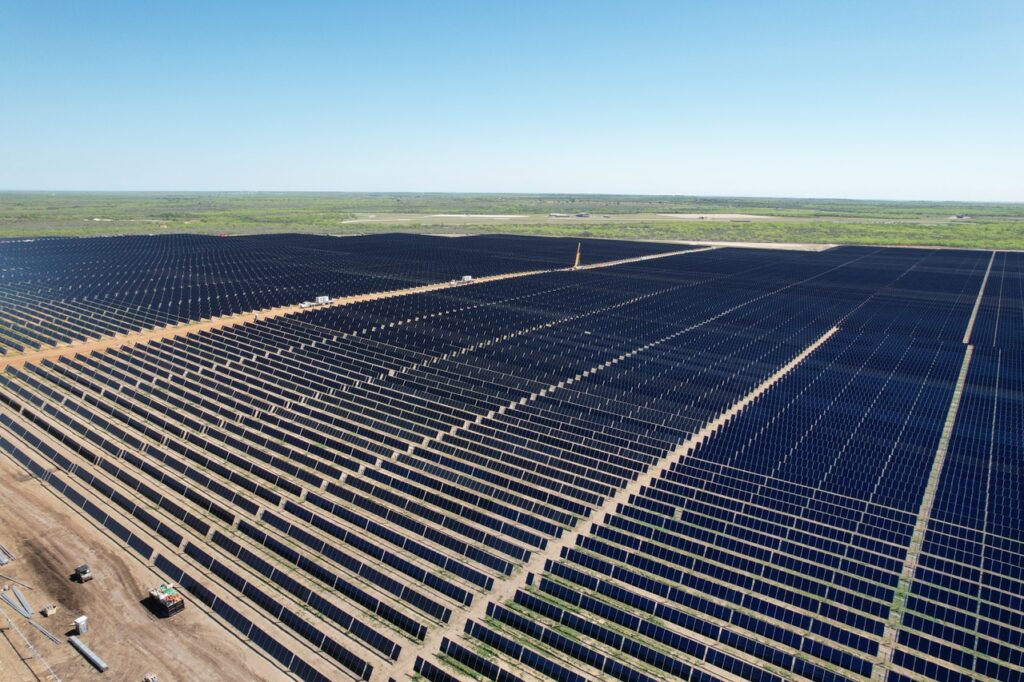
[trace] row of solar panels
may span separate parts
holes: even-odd
[[[474,237],[457,240],[401,235],[337,238],[308,235],[270,235],[226,239],[197,235],[164,235],[152,237],[91,238],[0,242],[0,352],[19,351],[48,344],[65,343],[182,322],[297,303],[325,294],[333,297],[403,288],[419,283],[445,281],[464,275],[486,275],[571,265],[576,242],[526,237]],[[592,262],[674,250],[686,247],[641,243],[587,240],[587,253]]]
[[[978,347],[986,347],[1019,348],[1024,341],[1024,254],[1011,252],[995,252],[992,257],[990,273],[969,342]]]
[[[264,650],[284,666],[305,680],[324,681],[329,679],[243,616],[222,599],[217,599],[202,583],[183,573],[161,555],[154,556],[153,547],[109,513],[51,470],[53,463],[91,486],[93,493],[109,499],[129,513],[134,520],[151,527],[157,522],[154,516],[80,466],[66,459],[39,437],[4,414],[0,414],[0,423],[18,437],[22,443],[35,452],[45,455],[50,463],[44,465],[26,453],[15,443],[0,436],[0,447],[59,493],[72,505],[81,509],[146,560],[153,559],[158,567],[212,608],[245,637]],[[262,607],[276,607],[276,618],[287,627],[312,642],[362,679],[368,679],[373,668],[308,623],[281,606],[256,586],[248,586],[228,569],[221,569],[236,579],[228,582]],[[158,533],[177,548],[183,537],[164,526],[157,528]],[[164,509],[174,509],[173,502],[159,501],[158,506]],[[186,552],[193,554],[192,545],[185,543]]]
[[[820,680],[871,678],[880,644],[963,355],[962,336],[988,259],[976,254],[940,254],[936,264],[910,253],[896,279],[912,288],[889,287],[844,318],[841,330],[808,359],[710,438],[568,548],[508,604],[488,604],[492,622],[467,627],[464,643],[446,642],[440,654],[491,679],[537,672],[559,679],[591,679],[602,674],[619,679],[700,679],[729,674],[753,680],[781,680],[788,676]],[[427,679],[443,680],[447,674],[425,658],[419,668]],[[920,286],[934,287],[940,306],[917,290]],[[479,654],[481,645],[501,652],[497,659]],[[612,652],[620,669],[605,668]],[[913,276],[923,266],[928,276]]]
[[[85,437],[97,442],[112,456],[122,458],[137,466],[140,470],[170,487],[227,524],[233,524],[235,517],[207,499],[204,495],[188,488],[175,476],[165,476],[163,471],[148,464],[130,451],[125,452],[119,443],[96,433],[84,432]],[[210,530],[209,525],[166,499],[161,494],[151,491],[144,495],[161,506],[170,509],[174,516],[205,536]],[[122,443],[136,446],[147,455],[160,457],[160,447],[131,441],[131,436],[118,427],[104,423],[106,433],[118,436]],[[73,422],[59,412],[53,411],[59,423],[55,428],[40,418],[39,423],[50,429],[55,438],[63,438],[61,427],[71,426],[72,431],[81,426],[78,421]],[[236,499],[238,492],[218,483],[214,489],[232,500]],[[206,483],[206,487],[214,487],[211,477],[201,474],[192,477],[194,481]],[[39,400],[20,387],[12,384],[12,389],[21,397],[25,396],[30,400]],[[133,489],[141,489],[144,485],[131,478]],[[293,494],[298,495],[301,489],[295,485]],[[174,460],[165,456],[161,458],[164,463]],[[76,411],[81,414],[86,410],[80,406]],[[185,468],[179,462],[175,469]],[[94,425],[102,417],[93,420]],[[381,580],[382,576],[377,575],[377,581]],[[43,409],[51,409],[47,404]],[[115,473],[118,478],[124,477]]]
[[[79,396],[86,400],[86,396],[91,397],[93,407],[100,411],[105,405],[108,416],[125,424],[129,424],[131,427],[128,431],[120,426],[115,427],[109,422],[98,424],[106,431],[113,431],[118,438],[127,438],[126,443],[130,445],[137,446],[140,444],[137,440],[137,436],[130,434],[132,428],[137,433],[145,429],[131,425],[130,420],[137,419],[128,414],[123,408],[130,408],[134,403],[136,408],[141,407],[138,401],[128,398],[127,400],[122,390],[114,390],[119,386],[127,383],[129,385],[134,384],[137,386],[138,382],[137,377],[131,381],[131,374],[122,373],[120,370],[112,369],[105,363],[100,363],[95,359],[82,364],[72,363],[65,363],[59,364],[66,367],[61,369],[66,371],[60,372],[57,368],[61,366],[51,366],[55,374],[60,374],[63,387],[71,386],[79,392]],[[164,396],[168,402],[166,403],[168,407],[175,407],[187,414],[189,413],[188,407],[195,409],[195,404],[191,404],[187,401],[182,401],[177,406],[171,401],[173,396],[164,390]],[[194,522],[195,526],[194,530],[201,531],[204,536],[209,530],[209,525],[199,525],[206,522],[198,520]],[[208,454],[217,454],[211,445],[203,439],[199,439],[195,444],[206,443],[204,446]],[[204,426],[197,421],[193,420],[190,426],[198,427],[207,434],[211,432],[209,426]],[[147,389],[146,393],[150,394],[151,399],[144,408],[148,409],[152,408],[154,402],[152,398],[156,392],[151,389]],[[106,420],[93,412],[90,415],[89,424],[97,424],[96,420]],[[193,434],[188,434],[178,426],[179,432],[179,436],[183,436],[182,439],[190,441]],[[260,455],[259,449],[246,454],[255,457]],[[297,476],[303,469],[297,468],[290,472]],[[181,543],[180,536],[173,539],[176,546]],[[99,374],[104,375],[101,382],[96,380]],[[136,410],[135,412],[138,417],[142,417],[144,415]],[[111,402],[118,403],[120,407],[113,407]],[[264,446],[269,446],[267,442],[259,443]],[[180,442],[178,439],[167,442]],[[136,459],[135,462],[141,464],[141,461]],[[178,422],[184,426],[186,422]],[[104,400],[97,399],[100,395]],[[108,444],[109,448],[115,446]],[[182,513],[182,518],[192,518],[190,517],[184,517]],[[119,451],[119,456],[124,455]],[[163,423],[168,424],[167,419]],[[193,413],[193,416],[200,416]],[[194,364],[193,367],[199,367]],[[188,419],[186,416],[182,419]],[[264,459],[267,456],[263,454]],[[78,385],[77,389],[74,384]],[[279,479],[279,486],[281,482]]]
[[[125,411],[99,400],[98,395],[127,409],[134,401],[125,399],[121,391],[112,390],[122,383],[138,385],[138,375],[132,377],[93,359],[81,363],[69,361],[47,367],[62,376],[63,388],[72,387],[71,393],[77,397],[90,402],[96,409],[103,409],[104,404],[109,416],[129,425],[138,432],[144,431],[146,427],[130,423],[132,419]],[[104,418],[91,411],[89,422],[102,427],[105,431],[114,433],[117,438],[124,439],[129,446],[139,447],[143,444],[121,426],[114,426]],[[193,519],[194,529],[204,535],[210,530],[208,525],[199,526],[200,522]],[[122,450],[117,450],[113,455],[140,462],[139,458],[134,458]],[[174,508],[171,503],[162,498],[157,502],[160,507]],[[182,540],[180,535],[171,538],[174,545],[179,545]],[[42,370],[32,370],[48,380],[47,372]],[[174,515],[186,519],[193,518],[182,513]],[[179,427],[179,436],[187,436]],[[29,375],[21,375],[18,379],[23,379]],[[224,518],[223,521],[230,522],[231,518]],[[185,408],[188,403],[183,403],[180,407]],[[193,426],[199,426],[198,422],[193,422]],[[78,383],[77,387],[68,382]],[[154,392],[149,391],[151,399]],[[103,441],[111,447],[108,440]],[[150,400],[149,407],[154,403]]]
[[[920,558],[911,588],[894,658],[904,672],[891,676],[894,681],[918,676],[944,680],[998,679],[1015,680],[1024,678],[1024,499],[1021,492],[1024,480],[1024,354],[1018,346],[982,345],[975,346]],[[1010,334],[1005,330],[996,339],[1004,339]],[[990,288],[985,295],[998,295]]]
[[[16,418],[0,413],[0,424],[35,452],[49,459],[49,466],[31,465],[32,469],[47,472],[53,464],[74,475],[89,486],[92,493],[117,505],[142,527],[148,527],[175,549],[182,548],[206,568],[214,570],[208,555],[198,550],[194,543],[197,535],[175,531],[174,519],[183,522],[203,538],[210,532],[210,526],[183,509],[184,505],[152,491],[147,485],[108,460],[102,460],[79,445],[72,446],[88,460],[99,463],[101,468],[98,472],[65,457],[49,442]],[[368,676],[372,666],[292,612],[281,614],[281,606],[255,585],[245,586],[246,581],[228,565],[219,562],[214,573],[224,579],[266,612],[306,639],[321,642],[320,647],[340,664],[361,676]],[[70,501],[98,518],[120,538],[148,559],[152,552],[151,546],[137,539],[138,532],[131,533],[70,486],[54,484]],[[352,635],[391,655],[397,655],[398,646],[388,642],[369,626],[347,615],[346,610],[333,606],[333,613],[339,614],[339,624]],[[301,665],[302,679],[328,679],[310,668],[290,651],[270,640],[273,646],[263,647],[283,665]],[[184,587],[200,598],[207,594],[206,582],[196,580],[183,583]],[[271,583],[282,589],[295,586],[295,581],[283,573],[273,573]],[[225,604],[225,618],[247,637],[250,620],[242,619],[244,629],[230,617],[237,613]],[[308,592],[310,604],[322,613],[331,613],[326,600]],[[250,553],[246,557],[249,563],[266,565]],[[201,496],[193,490],[187,498],[194,500]],[[129,491],[139,491],[143,495],[137,499]],[[47,435],[58,438],[60,432],[53,430]],[[214,540],[221,540],[222,536],[214,532]],[[169,477],[163,482],[173,484],[174,479]],[[65,443],[73,443],[71,439],[65,438]],[[292,620],[284,618],[290,613]]]
[[[587,334],[559,334],[559,324],[575,324],[579,309],[566,316],[559,300],[586,301],[586,296],[536,295],[520,306],[508,303],[519,286],[514,279],[505,293],[495,286],[494,297],[507,311],[481,332],[468,316],[458,323],[424,325],[400,347],[348,326],[343,315],[334,327],[305,324],[301,316],[110,353],[86,361],[42,367],[40,378],[62,392],[69,386],[108,423],[89,422],[127,445],[147,442],[191,450],[190,465],[203,456],[232,472],[275,477],[288,524],[259,528],[282,543],[296,522],[286,515],[323,499],[349,533],[363,529],[357,518],[377,524],[375,534],[395,547],[396,567],[432,552],[472,569],[474,577],[507,573],[531,551],[587,513],[603,498],[581,485],[565,487],[553,471],[516,486],[541,457],[566,471],[601,472],[601,460],[623,464],[623,482],[688,434],[680,425],[698,424],[720,406],[728,406],[864,299],[868,274],[876,290],[907,271],[903,255],[837,251],[820,261],[818,254],[790,255],[771,266],[743,251],[680,256],[675,274],[663,264],[651,283],[623,282],[643,279],[642,274],[602,276],[580,273],[551,276],[556,289],[570,276],[582,275],[574,287],[605,292],[595,297]],[[681,385],[693,378],[700,391],[679,401],[667,382],[663,390],[633,394],[632,388],[666,371]],[[574,350],[601,370],[576,380],[574,364],[561,373],[553,360]],[[358,476],[345,476],[335,453],[343,446],[350,464],[373,467]],[[720,339],[704,363],[685,362],[710,339]],[[266,544],[239,532],[231,538],[266,554]],[[239,486],[204,468],[202,475],[237,494]],[[219,546],[192,530],[186,531],[195,547]],[[303,519],[301,530],[324,540],[322,527]],[[438,603],[466,603],[453,592],[437,592]],[[478,354],[474,346],[497,337],[486,349],[507,349],[507,353]],[[466,590],[479,584],[458,573],[451,583]],[[427,343],[441,334],[455,343],[435,350]],[[529,390],[539,385],[551,389],[543,398],[529,400]],[[873,257],[877,262],[865,272],[846,269]],[[435,355],[452,347],[467,350],[455,359]],[[207,531],[230,533],[214,515]],[[198,495],[184,506],[208,512]],[[439,312],[453,310],[450,298],[438,299]],[[325,494],[306,492],[330,479]],[[681,269],[693,258],[700,276]],[[590,457],[594,465],[580,470],[580,456]],[[622,290],[618,306],[606,291]],[[259,473],[244,467],[257,458]],[[604,478],[608,495],[618,485]],[[454,419],[429,406],[441,404]],[[729,343],[739,333],[750,342]],[[906,262],[928,259],[911,253]],[[315,449],[327,437],[331,447]]]

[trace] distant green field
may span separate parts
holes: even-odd
[[[492,232],[644,239],[917,245],[974,248],[1024,249],[1024,204],[881,202],[842,200],[680,197],[674,196],[313,193],[94,193],[0,192],[0,237],[73,236],[183,232],[240,234],[290,231],[341,234],[393,231],[440,233]],[[738,214],[725,218],[670,217],[666,214]],[[500,220],[479,216],[500,215]]]

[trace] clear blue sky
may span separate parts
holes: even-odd
[[[0,0],[0,189],[602,192],[1024,201],[1024,1],[864,0],[602,2],[598,1],[334,2],[59,2]]]

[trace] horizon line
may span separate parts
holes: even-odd
[[[983,204],[1003,205],[1008,204],[1024,204],[1024,199],[995,200],[991,199],[944,199],[857,197],[795,195],[709,194],[625,193],[620,192],[494,191],[410,190],[345,190],[215,189],[19,189],[0,188],[0,194],[222,194],[278,194],[399,195],[480,196],[599,197],[632,197],[686,199],[745,200],[828,201],[874,203]]]

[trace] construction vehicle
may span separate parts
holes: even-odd
[[[80,583],[84,583],[93,580],[93,575],[89,566],[87,565],[81,565],[75,569],[74,578]]]
[[[169,617],[183,611],[185,605],[184,600],[173,584],[165,583],[150,591],[150,602],[153,609],[156,614],[162,617]]]

